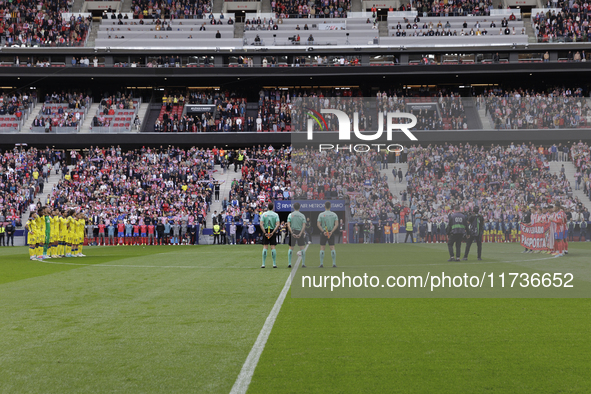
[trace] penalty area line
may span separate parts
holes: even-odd
[[[285,284],[265,322],[232,388],[229,394],[245,394],[249,387],[253,375],[276,319],[289,289],[296,272],[299,267],[301,260],[301,256],[298,256],[296,263],[285,283]],[[307,251],[309,244],[303,250]]]

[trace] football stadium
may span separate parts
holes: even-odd
[[[22,0],[0,2],[0,393],[590,393],[591,259],[591,48],[591,5],[577,0],[411,0],[178,0]]]

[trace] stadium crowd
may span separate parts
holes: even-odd
[[[586,195],[587,195],[591,201],[591,150],[588,143],[579,142],[572,145],[571,152],[571,159],[576,170],[575,177],[575,190],[583,190]]]
[[[539,42],[552,42],[557,41],[576,42],[588,42],[591,38],[589,31],[589,13],[591,9],[587,3],[583,3],[579,1],[557,1],[548,8],[559,8],[561,11],[557,13],[553,10],[549,10],[544,13],[537,13],[532,17],[532,21],[536,36]]]
[[[63,157],[63,152],[47,148],[43,150],[34,148],[27,149],[23,146],[19,146],[5,152],[0,151],[0,224],[12,223],[16,228],[24,224],[23,216],[30,206],[39,203],[35,201],[37,194],[43,191],[47,178],[55,163],[60,162]]]
[[[81,92],[70,92],[62,91],[58,94],[55,90],[52,94],[46,93],[44,100],[45,105],[54,104],[68,104],[69,109],[80,109],[84,107],[89,107],[92,101],[91,97],[89,95],[85,95]]]
[[[29,95],[26,91],[22,92],[16,91],[12,91],[8,92],[2,92],[0,95],[0,115],[15,115],[19,120],[22,116],[22,111],[28,109],[32,103],[36,101],[36,93]]]
[[[193,148],[185,150],[172,146],[167,148],[154,149],[146,148],[125,152],[118,147],[103,148],[93,147],[75,165],[68,175],[55,186],[49,198],[49,205],[53,207],[79,207],[85,214],[90,225],[98,226],[104,224],[106,229],[111,225],[115,226],[119,223],[155,226],[159,223],[165,222],[171,225],[191,225],[204,222],[212,196],[211,173],[213,157],[210,150]]]
[[[486,114],[490,115],[496,129],[557,128],[574,128],[586,126],[587,119],[591,114],[591,110],[583,94],[583,89],[556,88],[548,91],[540,91],[518,89],[507,91],[500,89],[485,91],[484,97]]]
[[[440,2],[433,0],[416,1],[412,6],[416,8],[424,16],[465,16],[470,15],[481,16],[490,15],[490,10],[493,6],[492,0],[463,0],[447,2]],[[404,10],[410,10],[412,5],[408,4],[409,5],[403,5]]]
[[[134,19],[199,19],[208,17],[213,20],[213,15],[211,15],[212,6],[212,2],[208,0],[185,0],[173,2],[163,1],[139,0],[132,0],[131,7],[131,11]]]
[[[430,98],[434,106],[418,105],[414,109],[412,103],[422,103],[418,97],[405,97],[404,92],[392,90],[377,92],[375,105],[361,98],[361,93],[350,90],[310,90],[302,89],[280,90],[268,90],[264,89],[259,92],[259,112],[255,122],[257,130],[268,131],[305,130],[308,117],[308,109],[319,111],[323,108],[333,108],[341,110],[347,113],[351,119],[354,112],[359,112],[359,130],[372,130],[377,129],[378,125],[377,119],[378,111],[385,113],[392,112],[411,112],[417,117],[417,124],[413,129],[424,130],[467,129],[467,118],[465,109],[461,99],[447,92],[441,91]],[[336,130],[337,123],[331,114],[325,116],[329,130]]]
[[[154,124],[154,131],[159,132],[234,132],[247,130],[253,131],[254,119],[245,119],[246,111],[246,99],[239,97],[241,93],[226,91],[212,91],[170,92],[165,92],[163,96],[161,114]],[[206,104],[212,106],[212,111],[205,111],[200,113],[184,112],[182,107],[186,104]],[[246,129],[248,124],[251,129]]]
[[[532,144],[526,145],[494,146],[488,149],[466,144],[455,146],[451,145],[420,147],[410,147],[408,155],[408,204],[419,228],[424,221],[438,223],[446,221],[448,212],[455,205],[460,205],[463,210],[470,211],[477,206],[486,221],[485,232],[489,228],[500,236],[494,240],[515,241],[517,235],[510,230],[517,230],[527,211],[546,208],[558,205],[564,209],[569,219],[576,213],[582,215],[590,215],[580,200],[573,195],[571,185],[564,173],[552,174],[549,170],[549,160],[553,159],[552,148],[537,147]]]
[[[278,18],[346,18],[348,13],[351,9],[351,0],[316,0],[312,1],[296,0],[271,0],[271,8]]]
[[[53,46],[83,46],[88,32],[90,28],[91,18],[77,17],[73,15],[67,20],[62,20],[62,13],[69,11],[68,3],[64,1],[38,2],[27,0],[18,2],[3,2],[0,6],[0,36],[3,40],[5,46],[40,46],[44,47]]]
[[[380,152],[355,153],[345,150],[320,152],[306,148],[259,146],[236,151],[220,149],[145,148],[124,152],[120,147],[92,148],[81,155],[72,156],[74,168],[64,171],[63,178],[50,193],[48,205],[55,208],[77,208],[86,215],[89,226],[88,238],[97,238],[102,231],[108,244],[110,233],[117,233],[118,226],[146,226],[154,239],[163,239],[157,228],[159,223],[165,224],[170,243],[187,241],[195,225],[205,226],[212,201],[222,200],[222,212],[213,214],[213,225],[224,234],[223,240],[228,243],[254,242],[259,235],[258,221],[268,202],[289,199],[320,200],[327,199],[348,201],[352,230],[349,242],[397,242],[393,229],[407,229],[422,242],[445,242],[448,215],[456,204],[467,212],[478,206],[485,220],[485,242],[516,242],[520,224],[528,215],[553,206],[561,206],[573,230],[581,232],[589,219],[589,212],[573,192],[572,186],[563,172],[551,174],[549,161],[571,159],[577,170],[575,190],[582,189],[590,196],[591,159],[589,145],[579,142],[570,147],[555,145],[545,147],[529,144],[483,147],[468,144],[412,146],[403,152],[409,166],[406,175],[394,168],[393,177],[407,180],[407,188],[395,197],[388,188],[388,177],[380,173],[392,159]],[[3,154],[0,168],[2,187],[0,212],[20,224],[22,215],[34,201],[35,193],[43,190],[43,181],[54,166],[63,167],[63,153],[56,151],[18,148]],[[212,173],[215,164],[220,164],[223,171],[236,171],[228,196],[219,196],[219,185]],[[175,237],[176,225],[184,236]],[[135,242],[156,242],[140,239]]]

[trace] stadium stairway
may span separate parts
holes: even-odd
[[[472,130],[477,129],[481,129],[482,125],[480,117],[476,105],[476,100],[473,98],[468,100],[464,100],[464,105],[466,117],[466,121],[468,128]]]
[[[31,132],[31,128],[39,110],[37,109],[33,111],[32,111],[27,120],[25,120],[21,129],[21,132],[27,133]]]
[[[119,10],[119,11],[123,13],[128,12],[132,12],[132,0],[123,0],[121,3]]]
[[[271,2],[271,0],[262,0],[261,7],[261,13],[265,13],[264,14],[268,13],[272,13]]]
[[[147,114],[150,106],[149,102],[142,102],[139,107],[138,110],[138,116],[143,126],[143,122],[146,117]],[[142,127],[140,125],[140,129],[138,130],[135,129],[135,126],[132,126],[132,132],[140,132]]]
[[[55,185],[59,182],[61,178],[61,174],[56,174],[54,169],[53,168],[47,180],[44,185],[44,192],[37,195],[38,201],[40,201],[42,205],[46,205],[48,196],[50,195],[54,186]]]
[[[501,9],[499,8],[506,9],[507,7],[507,6],[504,1],[505,0],[492,0],[492,4],[494,9]]]
[[[217,14],[222,12],[223,8],[224,0],[214,0],[213,3],[212,10],[214,14]]]
[[[550,172],[557,175],[560,174],[561,167],[564,163],[565,170],[565,174],[571,185],[574,197],[577,197],[588,210],[591,211],[591,202],[585,194],[582,189],[582,184],[581,186],[581,190],[575,190],[576,181],[575,177],[576,169],[571,161],[550,161]]]
[[[235,23],[234,34],[234,38],[243,38],[244,36],[244,30],[245,24],[242,22],[237,22]]]
[[[485,115],[486,110],[484,105],[482,105],[478,112],[483,129],[488,130],[492,130],[494,129],[494,125],[492,121],[491,117]]]
[[[89,133],[91,128],[93,118],[96,115],[99,108],[99,103],[93,103],[90,108],[80,129],[80,133]]]
[[[213,178],[220,182],[220,197],[219,201],[212,200],[212,203],[206,219],[206,225],[208,229],[213,228],[212,215],[216,210],[218,214],[223,211],[222,204],[224,198],[228,199],[232,181],[240,178],[241,174],[240,172],[234,172],[233,167],[235,166],[231,165],[224,174],[219,164],[214,167]],[[200,242],[202,244],[208,244],[213,241],[213,237],[204,236]]]
[[[71,9],[73,13],[80,13],[84,5],[85,0],[74,0],[73,4]]]
[[[388,37],[388,26],[386,21],[381,21],[383,22],[378,22],[378,26],[379,36],[382,37]]]
[[[361,12],[363,11],[362,2],[364,0],[352,0],[351,3],[351,12]]]
[[[528,36],[528,41],[531,43],[536,43],[537,41],[535,34],[535,32],[531,24],[531,18],[523,18],[524,28],[525,26],[526,33]]]
[[[388,169],[383,169],[380,171],[382,175],[387,175],[388,184],[390,191],[394,197],[398,198],[399,201],[401,201],[400,193],[405,190],[406,190],[407,186],[406,178],[405,177],[408,170],[408,163],[388,163]],[[398,178],[393,176],[392,171],[394,168],[398,169],[402,169],[403,177],[403,181],[398,183]]]
[[[96,38],[97,38],[98,32],[101,22],[97,22],[93,21],[91,24],[90,31],[88,34],[89,35],[85,46],[88,47],[94,47]]]

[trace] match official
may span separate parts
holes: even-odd
[[[466,230],[467,224],[465,215],[459,211],[459,207],[460,206],[456,205],[453,212],[449,215],[449,221],[447,229],[448,239],[448,247],[450,258],[448,261],[460,261],[461,251],[461,244],[463,239],[466,234]],[[455,244],[456,256],[454,259],[454,245]]]
[[[484,220],[483,216],[479,214],[479,207],[475,207],[473,210],[473,214],[468,218],[469,229],[464,256],[462,260],[466,261],[468,257],[471,245],[475,241],[477,245],[477,259],[482,260],[481,256],[482,252],[482,240],[484,228],[483,224]]]
[[[263,241],[262,264],[261,268],[265,268],[265,266],[269,245],[271,245],[271,252],[273,263],[273,268],[277,268],[276,263],[276,233],[280,225],[279,216],[273,211],[274,207],[273,202],[269,202],[267,211],[266,211],[261,215],[260,226],[263,233]]]
[[[287,222],[287,226],[289,233],[288,268],[291,268],[293,249],[296,243],[300,248],[300,254],[302,262],[302,267],[306,267],[305,264],[305,231],[306,217],[299,211],[300,207],[300,203],[297,202],[293,204],[294,211],[288,215]]]
[[[338,216],[330,210],[331,206],[330,200],[325,202],[325,211],[318,216],[317,225],[321,232],[320,239],[320,268],[322,268],[324,259],[326,242],[328,243],[331,251],[331,255],[333,264],[333,268],[336,268],[336,251],[335,251],[333,234],[338,228],[337,224],[338,222]]]

